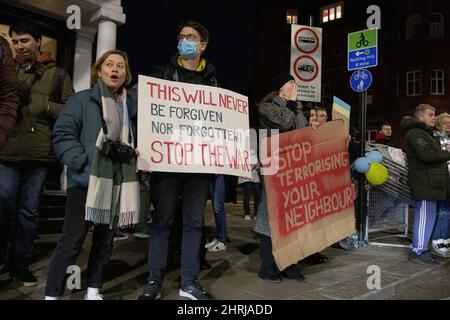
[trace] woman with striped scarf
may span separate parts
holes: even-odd
[[[126,53],[115,50],[104,53],[92,68],[92,77],[93,88],[75,94],[67,103],[56,122],[53,131],[53,145],[55,153],[62,163],[67,166],[68,185],[63,234],[53,254],[48,274],[45,294],[47,300],[54,300],[64,294],[66,273],[69,266],[74,265],[81,250],[90,225],[94,225],[90,254],[87,269],[87,288],[86,300],[102,300],[99,290],[101,286],[104,267],[111,257],[115,232],[118,227],[129,226],[138,222],[139,206],[139,186],[136,169],[135,137],[130,119],[136,115],[136,103],[128,97],[125,87],[131,83],[131,75]]]

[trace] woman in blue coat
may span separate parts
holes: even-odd
[[[115,230],[119,227],[135,224],[138,220],[139,206],[139,185],[136,173],[136,155],[134,147],[135,140],[130,119],[136,115],[136,103],[128,97],[125,87],[131,83],[131,74],[126,53],[115,50],[106,52],[93,66],[92,77],[93,88],[78,93],[70,98],[56,122],[53,131],[53,148],[60,161],[67,166],[68,185],[64,224],[62,237],[53,253],[47,279],[45,295],[48,300],[56,299],[64,294],[66,273],[69,266],[74,265],[81,250],[90,225],[94,225],[87,275],[88,288],[85,300],[102,300],[99,290],[102,284],[103,269],[111,257]]]

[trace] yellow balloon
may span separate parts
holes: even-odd
[[[387,181],[388,177],[388,169],[383,165],[384,164],[372,162],[369,171],[365,173],[365,176],[368,182],[373,185],[381,185]]]

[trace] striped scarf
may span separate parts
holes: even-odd
[[[98,85],[100,89],[103,115],[108,132],[106,137],[101,129],[96,142],[96,145],[89,181],[87,198],[86,203],[86,213],[85,220],[90,221],[96,224],[108,224],[111,229],[122,227],[130,226],[138,222],[140,209],[139,206],[139,184],[136,172],[136,159],[133,159],[128,162],[121,163],[115,162],[101,153],[100,150],[106,138],[124,143],[124,144],[133,145],[133,141],[129,142],[130,129],[127,106],[126,104],[127,92],[123,89],[121,96],[116,100],[110,91],[99,78]]]

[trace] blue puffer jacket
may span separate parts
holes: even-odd
[[[53,130],[53,145],[54,151],[59,160],[67,166],[68,189],[79,186],[87,187],[88,183],[95,144],[101,128],[101,117],[100,113],[101,101],[100,90],[97,83],[93,88],[79,92],[71,97],[66,104],[55,123]],[[135,119],[137,111],[137,106],[135,101],[128,96],[127,101],[128,112],[133,133],[135,133]]]

